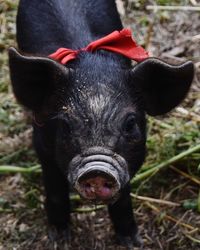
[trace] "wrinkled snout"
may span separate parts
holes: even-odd
[[[73,187],[78,191],[81,196],[88,200],[94,201],[98,201],[107,202],[112,200],[120,191],[123,186],[129,181],[129,176],[127,164],[124,158],[110,150],[100,147],[93,147],[84,152],[80,155],[78,155],[72,159],[69,168],[68,178]]]

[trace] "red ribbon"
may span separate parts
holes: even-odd
[[[59,48],[56,52],[49,55],[49,57],[58,61],[63,64],[65,64],[72,60],[73,60],[78,57],[77,56],[79,52],[84,51],[93,52],[97,50],[102,49],[118,53],[122,55],[138,62],[142,61],[147,58],[149,57],[149,55],[147,51],[140,46],[137,45],[137,44],[132,37],[130,29],[123,29],[120,31],[115,31],[104,37],[92,42],[86,47],[78,50],[74,50],[67,48]]]

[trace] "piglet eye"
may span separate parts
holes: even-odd
[[[141,138],[141,134],[138,126],[136,120],[135,116],[131,114],[132,115],[128,115],[124,121],[122,127],[122,132],[123,136],[127,138],[129,140],[136,142],[140,140]]]
[[[125,121],[123,123],[122,127],[122,131],[125,136],[128,136],[134,134],[136,127],[136,120],[134,115],[128,115],[130,116],[126,117]]]

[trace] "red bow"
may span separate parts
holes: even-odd
[[[72,60],[76,58],[79,52],[84,51],[93,52],[97,50],[102,49],[118,53],[122,55],[138,62],[142,61],[147,58],[149,57],[148,52],[144,50],[140,45],[139,47],[133,39],[131,34],[131,30],[127,29],[123,29],[120,31],[115,31],[108,35],[102,38],[90,43],[87,47],[77,50],[73,50],[68,48],[60,48],[54,53],[49,55],[49,57],[58,61],[63,64],[65,64]]]

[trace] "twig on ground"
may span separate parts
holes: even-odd
[[[164,199],[169,199],[172,194],[173,193],[177,190],[180,190],[184,187],[189,183],[188,179],[186,182],[182,183],[181,184],[176,186],[169,191],[165,196]]]
[[[176,224],[184,227],[188,229],[193,230],[199,231],[199,229],[192,226],[188,224],[181,222],[175,218],[166,214],[165,213],[164,218],[167,218],[165,219],[169,220],[176,223]],[[150,202],[145,202],[145,206],[146,205],[150,208],[157,213],[161,213],[161,210],[155,206],[149,203]]]
[[[187,234],[183,234],[192,241],[196,243],[200,244],[200,240],[193,237]]]
[[[148,51],[149,50],[150,44],[151,39],[153,30],[153,23],[152,21],[149,25],[146,38],[145,39],[145,47]]]
[[[195,63],[195,67],[198,68],[200,67],[200,62],[196,62],[198,63]]]
[[[70,200],[73,201],[80,201],[81,200],[80,195],[76,194],[72,194],[71,196],[70,194]]]
[[[131,194],[130,193],[131,197],[141,200],[146,201],[157,203],[166,205],[171,206],[173,206],[176,207],[181,205],[178,203],[173,202],[159,199],[151,198],[152,197],[139,196],[132,193]]]
[[[98,206],[89,207],[81,208],[77,208],[72,211],[73,212],[77,212],[82,213],[80,212],[84,213],[96,211],[104,208],[106,206],[104,205],[96,205]]]
[[[163,51],[162,56],[166,58],[173,59],[175,62],[180,63],[187,61],[186,60],[186,58],[182,57],[181,58],[176,56],[171,55],[166,52],[164,52]]]
[[[191,40],[196,41],[196,40],[200,40],[200,34],[196,35],[191,38]]]
[[[191,4],[195,6],[196,4],[197,6],[197,4],[196,0],[190,0]]]
[[[189,179],[193,182],[194,182],[199,185],[200,185],[200,180],[199,179],[192,176],[180,170],[173,166],[170,166],[171,170],[172,169],[183,176]]]
[[[14,211],[12,209],[8,209],[0,208],[0,213],[10,213]],[[1,248],[0,247],[0,249],[1,249]]]
[[[200,10],[200,6],[167,6],[153,5],[149,5],[145,8],[148,10],[152,10],[156,11],[161,10],[176,11],[178,10],[189,11],[195,11],[199,12]]]
[[[172,226],[172,230],[176,230],[174,229],[177,228],[178,224],[179,226],[181,222],[182,224],[182,222],[188,214],[189,212],[189,210],[187,210],[181,217],[177,219],[177,221],[173,227]]]

